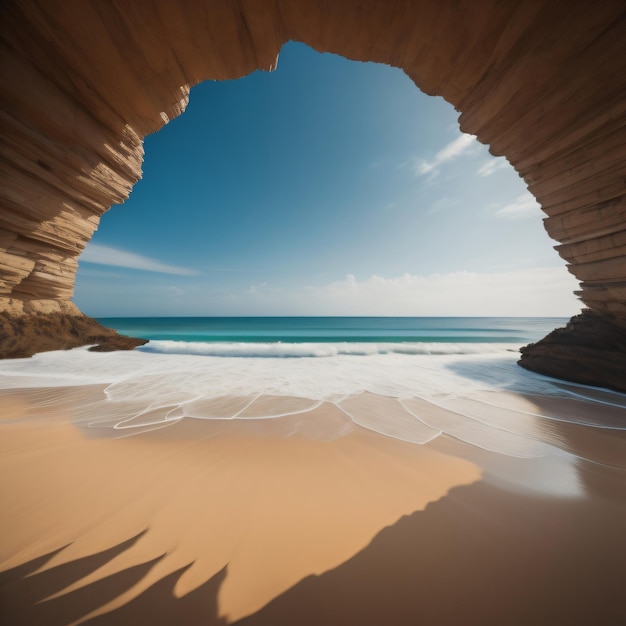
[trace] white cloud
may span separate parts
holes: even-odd
[[[91,242],[86,248],[80,257],[79,261],[89,263],[108,266],[122,267],[160,273],[179,275],[196,275],[200,272],[186,268],[174,266],[162,263],[160,261],[131,252],[130,252]]]
[[[330,284],[289,289],[259,285],[238,303],[242,311],[232,311],[227,314],[239,314],[296,315],[451,316],[570,316],[580,311],[581,305],[572,292],[579,287],[576,279],[562,266],[521,270],[485,273],[462,271],[444,274],[416,275],[406,273],[400,276],[387,278],[377,274],[360,281],[352,274]]]
[[[111,283],[92,294],[88,285],[79,288],[79,306],[93,315],[107,316],[120,315],[145,315],[147,309],[153,315],[180,315],[183,307],[186,315],[228,315],[397,316],[545,316],[568,317],[579,312],[582,306],[572,292],[579,288],[576,280],[563,266],[483,273],[462,271],[443,274],[417,275],[407,273],[394,277],[375,275],[361,280],[351,273],[342,279],[323,285],[302,285],[298,287],[264,283],[240,288],[212,289],[188,286],[174,298],[171,290],[144,283]],[[106,304],[101,303],[104,293]]]
[[[509,164],[507,160],[503,157],[498,157],[496,158],[492,158],[486,162],[479,168],[477,172],[479,176],[485,177],[491,175],[498,170],[506,168]]]
[[[496,216],[508,219],[521,219],[536,218],[539,214],[540,206],[529,192],[525,192],[516,198],[515,201],[499,209],[495,213]]]
[[[448,144],[437,153],[432,161],[422,161],[414,165],[414,171],[416,175],[421,175],[430,174],[435,175],[438,171],[439,166],[444,163],[454,159],[467,150],[474,144],[476,138],[473,135],[463,134],[456,139]]]

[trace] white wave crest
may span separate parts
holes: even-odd
[[[154,340],[136,350],[162,354],[198,355],[217,357],[234,357],[253,358],[257,357],[286,358],[307,358],[330,357],[342,355],[353,356],[362,356],[388,354],[423,355],[441,355],[490,354],[508,352],[517,352],[518,348],[517,344],[481,343],[422,343],[401,342],[397,343],[366,343],[348,342],[326,343],[290,343],[276,342],[272,343],[198,342],[190,342],[167,340]]]

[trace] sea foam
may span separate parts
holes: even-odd
[[[381,343],[357,342],[318,343],[250,342],[191,342],[168,340],[153,340],[137,349],[146,352],[165,354],[181,354],[223,357],[265,357],[282,358],[329,357],[341,355],[364,356],[385,354],[430,355],[493,354],[505,351],[517,352],[516,344],[413,342]]]

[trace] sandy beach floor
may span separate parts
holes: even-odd
[[[116,624],[376,625],[433,624],[617,624],[626,619],[623,584],[626,579],[626,431],[553,421],[544,436],[558,445],[563,455],[524,459],[493,453],[446,435],[422,446],[381,435],[354,424],[336,405],[325,403],[309,412],[268,420],[205,420],[184,418],[169,426],[129,436],[109,428],[83,428],[91,401],[96,408],[103,389],[97,386],[67,389],[54,410],[40,408],[45,390],[4,391],[0,395],[0,598],[2,623],[15,625]],[[502,393],[488,398],[490,405],[513,408],[523,402],[535,406],[542,400]],[[572,408],[552,399],[544,410],[571,412]]]

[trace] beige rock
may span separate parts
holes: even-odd
[[[283,42],[294,40],[356,60],[381,62],[399,67],[426,93],[442,96],[460,111],[460,127],[490,146],[493,155],[504,155],[525,180],[547,216],[545,229],[562,245],[557,248],[582,286],[578,294],[588,308],[601,315],[611,315],[612,323],[626,328],[625,172],[626,164],[626,41],[623,27],[626,11],[623,0],[556,2],[549,0],[506,2],[495,0],[394,0],[387,2],[296,0],[244,0],[240,2],[125,0],[67,2],[63,0],[10,0],[2,4],[2,143],[0,233],[0,292],[16,301],[71,301],[77,258],[97,227],[100,215],[114,204],[122,203],[141,175],[142,139],[185,110],[190,87],[203,80],[239,78],[258,68],[272,70]]]

